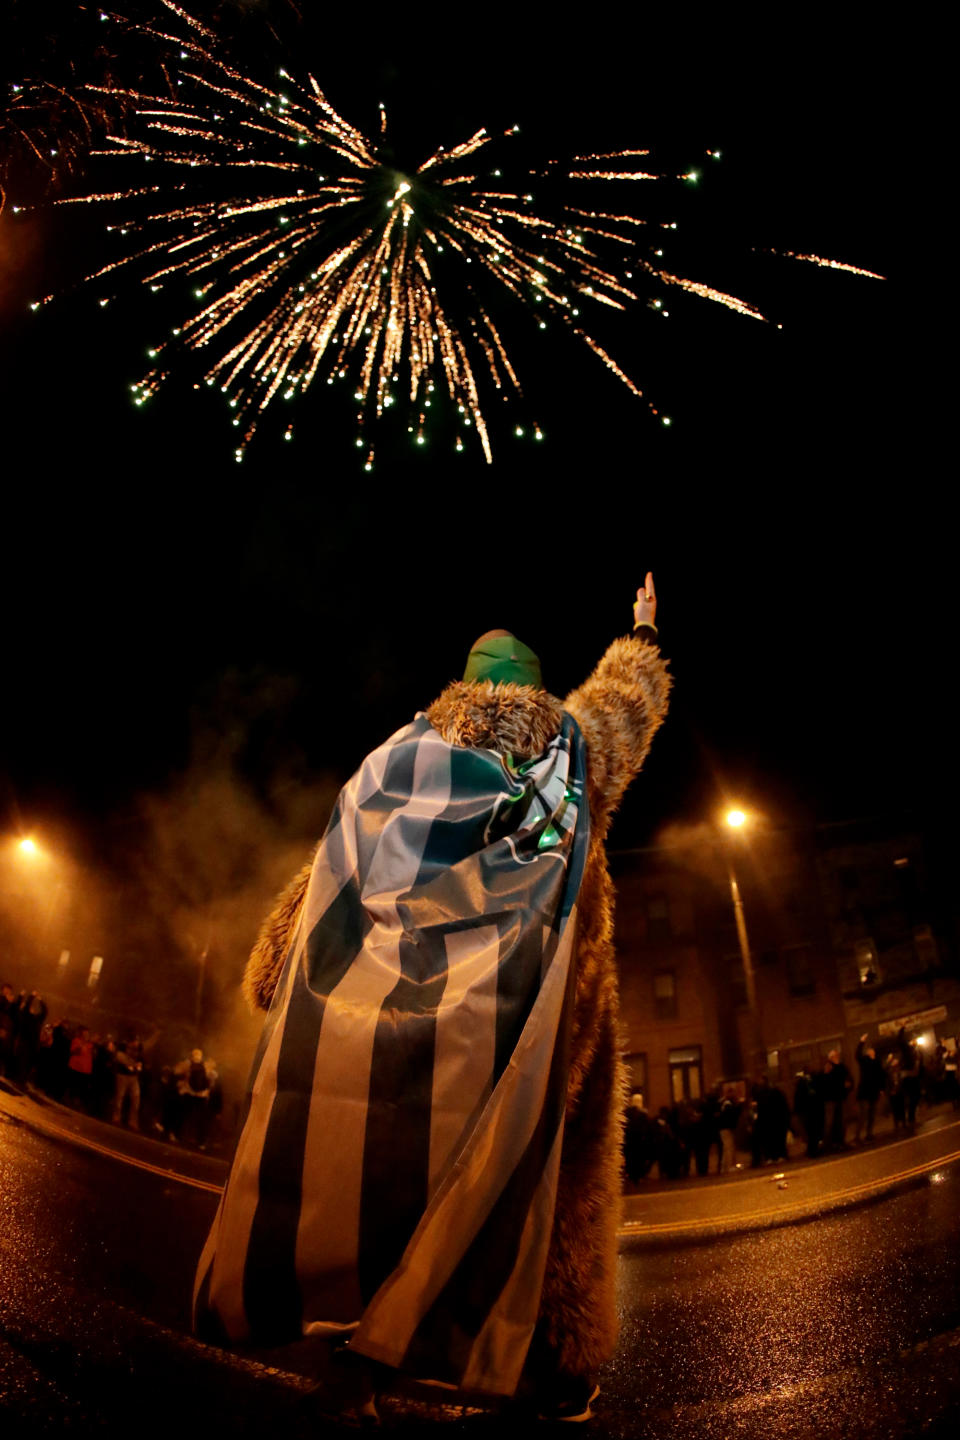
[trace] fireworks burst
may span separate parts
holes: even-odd
[[[593,207],[597,186],[664,179],[643,166],[648,151],[626,150],[550,163],[537,172],[537,186],[562,196],[547,214],[525,187],[511,184],[489,158],[488,146],[503,139],[482,129],[449,150],[441,146],[410,172],[394,168],[386,146],[386,116],[381,107],[378,139],[370,139],[338,114],[311,75],[302,84],[281,69],[277,89],[257,82],[220,57],[215,33],[171,0],[164,0],[170,30],[144,24],[131,27],[160,46],[171,85],[167,94],[121,91],[130,118],[123,135],[111,134],[100,154],[139,171],[134,182],[57,203],[103,205],[112,213],[110,229],[135,242],[93,275],[106,305],[113,282],[135,274],[154,291],[179,282],[192,290],[192,311],[149,354],[154,364],[132,388],[138,406],[153,396],[186,350],[205,359],[203,378],[223,393],[238,429],[238,461],[271,403],[301,395],[319,378],[352,382],[366,467],[372,467],[371,422],[404,397],[409,404],[413,441],[424,444],[428,410],[446,394],[458,416],[457,450],[472,429],[489,463],[493,449],[484,406],[488,393],[523,393],[490,303],[507,292],[532,315],[540,329],[561,324],[639,398],[643,392],[587,328],[596,306],[621,311],[637,304],[664,305],[640,295],[641,283],[676,286],[758,320],[766,318],[748,302],[660,267],[661,223]]]

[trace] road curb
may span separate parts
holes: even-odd
[[[922,1162],[831,1191],[783,1201],[775,1205],[659,1221],[625,1220],[618,1228],[618,1240],[632,1243],[645,1240],[693,1239],[781,1226],[871,1201],[894,1189],[920,1180],[943,1167],[960,1161],[960,1148],[956,1148]],[[0,1112],[48,1138],[66,1142],[140,1170],[219,1197],[225,1184],[150,1161],[102,1141],[60,1122],[26,1092],[16,1091],[7,1084],[0,1086]],[[679,1188],[657,1196],[662,1205],[667,1195],[677,1195],[689,1202],[692,1193]],[[764,1184],[762,1178],[743,1177],[746,1184]],[[764,1177],[766,1181],[785,1178],[790,1172]],[[6,1095],[15,1102],[10,1108],[2,1102]],[[702,1190],[695,1192],[698,1198],[710,1192]],[[810,1167],[804,1167],[799,1173],[811,1173]],[[724,1193],[718,1190],[711,1193],[718,1197]]]
[[[191,1175],[172,1167],[154,1163],[116,1147],[103,1143],[82,1131],[60,1123],[25,1092],[15,1092],[5,1084],[0,1090],[0,1111],[15,1123],[21,1124],[41,1135],[68,1143],[171,1181],[218,1195],[222,1194],[224,1184]],[[25,1102],[10,1108],[2,1102],[5,1096]]]
[[[788,1224],[835,1210],[852,1207],[872,1200],[892,1190],[918,1180],[960,1160],[960,1149],[955,1149],[923,1162],[858,1184],[760,1209],[735,1211],[723,1214],[662,1222],[626,1221],[619,1227],[618,1235],[622,1240],[708,1235],[729,1231],[740,1232]]]

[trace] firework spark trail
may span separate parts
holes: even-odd
[[[767,253],[785,256],[799,261],[811,263],[823,268],[829,268],[846,272],[873,279],[885,279],[886,277],[870,270],[842,262],[810,254],[787,251],[778,251],[772,250]]]
[[[172,0],[162,2],[185,29],[147,24],[128,27],[158,45],[172,94],[119,91],[136,114],[128,135],[109,135],[101,156],[176,168],[174,181],[99,191],[57,203],[126,207],[132,214],[107,229],[140,236],[133,248],[87,277],[92,282],[136,272],[155,291],[174,280],[190,281],[198,307],[148,354],[156,363],[133,388],[137,405],[156,393],[182,352],[214,351],[202,378],[224,394],[239,432],[238,460],[270,404],[306,391],[325,366],[330,384],[357,366],[358,443],[373,460],[362,430],[396,401],[402,379],[418,420],[408,429],[423,444],[425,413],[437,388],[449,395],[463,427],[475,429],[488,463],[493,457],[477,368],[496,391],[522,392],[504,340],[477,288],[485,276],[535,316],[541,329],[559,322],[639,398],[643,392],[580,319],[581,304],[623,310],[641,300],[625,261],[647,280],[681,289],[754,318],[765,318],[749,302],[660,268],[638,252],[643,227],[677,228],[630,214],[584,207],[564,196],[549,215],[542,214],[532,195],[504,181],[498,168],[482,176],[476,157],[517,130],[492,134],[484,127],[451,148],[439,147],[406,175],[378,155],[378,145],[337,113],[311,74],[303,85],[281,68],[282,89],[259,83],[218,55],[216,34]],[[627,149],[551,162],[523,175],[590,185],[668,179],[634,166],[649,150]],[[236,193],[237,171],[250,175],[260,193]],[[798,254],[797,258],[867,276],[873,272]],[[380,142],[386,134],[386,113],[378,108]]]

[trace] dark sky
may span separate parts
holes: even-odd
[[[324,393],[299,401],[294,445],[266,433],[238,467],[222,412],[184,378],[140,413],[127,392],[156,316],[138,294],[104,312],[86,294],[31,316],[28,299],[77,275],[96,241],[65,214],[0,218],[7,690],[2,716],[7,827],[68,821],[93,854],[117,848],[111,825],[142,789],[162,791],[197,753],[197,734],[233,732],[239,772],[267,791],[274,772],[347,776],[365,754],[459,673],[471,639],[488,626],[511,626],[541,654],[548,685],[562,694],[583,678],[611,638],[628,628],[632,595],[649,567],[656,573],[663,641],[678,677],[674,712],[616,833],[620,844],[646,843],[670,819],[699,819],[724,789],[740,789],[774,816],[802,809],[822,820],[938,806],[947,790],[954,535],[943,515],[926,309],[935,280],[923,268],[916,216],[934,207],[918,115],[906,109],[916,62],[901,38],[849,27],[812,33],[803,18],[755,30],[636,20],[624,25],[609,6],[563,33],[541,34],[531,6],[465,11],[466,37],[405,6],[402,17],[357,6],[333,28],[279,3],[226,7],[242,56],[308,63],[344,115],[368,130],[385,100],[400,157],[485,125],[519,123],[530,155],[650,143],[664,166],[705,171],[696,194],[679,185],[655,198],[681,220],[674,254],[679,272],[746,296],[784,329],[735,316],[691,297],[674,297],[667,322],[647,311],[604,325],[604,340],[673,422],[668,432],[587,353],[515,329],[526,394],[494,429],[494,466],[438,442],[414,452],[399,431],[384,433],[372,476],[361,470],[349,409]],[[884,283],[770,258],[767,247],[816,252],[880,271]],[[512,437],[513,423],[541,423],[543,444]]]

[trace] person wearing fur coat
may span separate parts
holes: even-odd
[[[505,631],[489,632],[477,642],[471,657],[491,639],[532,657],[537,667],[528,684],[469,678],[450,684],[425,712],[431,725],[451,745],[498,752],[512,766],[540,755],[559,731],[564,711],[576,720],[585,743],[590,840],[579,893],[569,1066],[555,1210],[537,1323],[527,1362],[541,1412],[559,1419],[588,1419],[597,1369],[613,1355],[617,1336],[615,1284],[622,1159],[622,1128],[627,1089],[618,1024],[618,984],[613,941],[614,905],[604,846],[611,820],[627,788],[641,768],[667,709],[671,680],[659,649],[653,576],[648,574],[634,605],[634,632],[612,642],[589,678],[562,701],[541,688],[537,658]],[[245,971],[244,991],[253,1009],[268,1010],[304,901],[311,869],[308,864],[289,884],[264,924]],[[369,1397],[359,1408],[370,1411]]]

